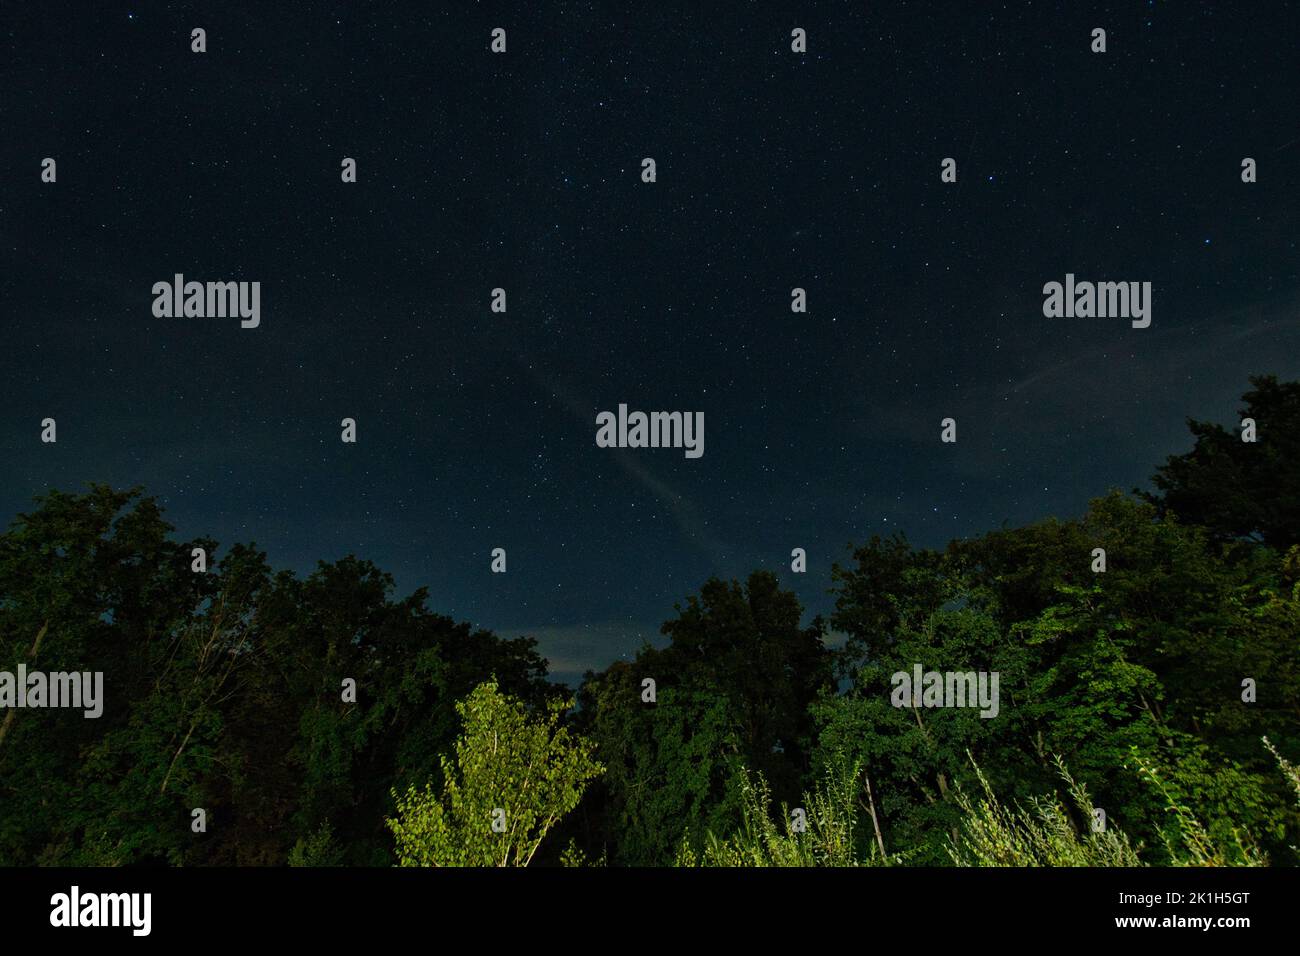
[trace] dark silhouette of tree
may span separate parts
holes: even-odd
[[[1169,457],[1152,478],[1159,493],[1144,495],[1165,512],[1172,512],[1182,521],[1207,527],[1219,538],[1254,538],[1280,550],[1300,542],[1300,382],[1279,383],[1274,375],[1250,377],[1253,388],[1244,394],[1240,420],[1253,419],[1256,431],[1256,442],[1243,441],[1241,428],[1227,429],[1216,423],[1188,420],[1188,426],[1197,441],[1190,452]]]

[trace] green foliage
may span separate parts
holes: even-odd
[[[1232,846],[1238,832],[1251,832],[1273,853],[1296,841],[1300,816],[1281,788],[1258,738],[1267,733],[1296,747],[1299,682],[1297,555],[1219,545],[1204,531],[1162,516],[1149,504],[1115,493],[1094,501],[1087,514],[1074,521],[1051,520],[952,544],[945,553],[908,550],[900,538],[855,550],[856,565],[835,569],[837,610],[831,624],[848,635],[845,658],[856,666],[848,693],[824,696],[813,708],[824,753],[851,752],[872,768],[888,847],[914,847],[921,862],[938,862],[963,811],[951,796],[954,786],[977,786],[961,754],[975,752],[996,787],[1029,799],[1052,791],[1055,775],[1050,755],[1060,753],[1115,819],[1146,846],[1153,862],[1171,862],[1169,846],[1182,847],[1167,801],[1197,807],[1216,846]],[[917,663],[928,669],[999,671],[1003,703],[997,719],[983,721],[971,710],[893,708],[888,698],[890,675]],[[1134,751],[1160,774],[1168,795],[1151,787],[1125,766]],[[1095,574],[1090,567],[1093,547],[1106,548],[1108,570]],[[1258,702],[1242,702],[1242,678],[1249,676],[1258,684]]]
[[[577,804],[588,782],[604,770],[592,756],[593,744],[558,724],[571,703],[552,701],[542,718],[531,720],[523,703],[500,693],[494,680],[480,685],[457,708],[464,722],[464,733],[455,746],[455,765],[443,758],[444,786],[440,797],[428,783],[421,791],[411,787],[397,799],[397,815],[386,822],[396,838],[398,862],[405,866],[525,866],[531,862],[548,831]],[[492,823],[501,821],[500,832]]]
[[[954,587],[941,567],[925,555],[914,570],[902,576],[928,603],[910,608],[890,594],[884,597],[898,612],[892,633],[860,632],[854,638],[857,650],[869,661],[858,668],[852,688],[845,695],[825,695],[812,709],[819,723],[822,754],[845,754],[872,770],[888,849],[907,849],[919,863],[938,864],[945,860],[944,840],[961,816],[948,794],[966,772],[965,753],[969,748],[997,755],[996,763],[1012,771],[1027,758],[1013,745],[1025,723],[1017,690],[1028,682],[1030,655],[1022,642],[1008,641],[992,609],[973,592],[964,600],[933,604],[939,594]],[[893,674],[901,672],[911,675],[916,663],[926,670],[999,673],[1000,709],[996,719],[981,718],[978,708],[927,710],[892,706]],[[858,627],[861,619],[857,599],[875,600],[867,593],[866,568],[839,572],[844,589],[839,596],[836,624],[846,629]],[[872,551],[860,552],[871,566]]]
[[[328,825],[324,825],[316,832],[298,840],[289,854],[288,863],[289,867],[338,867],[343,865],[343,851],[335,842],[331,831]]]
[[[741,822],[739,794],[727,785],[739,764],[758,770],[783,800],[797,797],[811,759],[813,723],[807,707],[831,682],[830,658],[822,643],[822,622],[801,626],[802,609],[793,593],[781,589],[774,574],[757,571],[743,584],[711,579],[661,628],[671,641],[665,649],[643,648],[633,663],[617,663],[600,675],[589,675],[581,693],[581,718],[610,770],[588,803],[593,815],[601,817],[611,859],[622,865],[671,865],[683,838],[700,841],[707,831],[723,832]],[[643,702],[641,681],[647,677],[657,682],[657,703]]]
[[[575,841],[571,839],[565,849],[560,855],[559,864],[567,868],[578,868],[592,866],[606,866],[606,860],[603,855],[593,863],[577,845]]]
[[[1065,783],[1074,808],[1085,823],[1083,831],[1076,824],[1067,805],[1056,794],[1031,798],[1029,807],[1008,806],[999,800],[983,773],[975,766],[976,777],[984,795],[976,804],[962,789],[956,792],[956,801],[965,814],[959,833],[949,844],[949,853],[957,866],[1101,866],[1128,867],[1141,865],[1141,860],[1125,834],[1114,826],[1098,831],[1092,825],[1094,805],[1084,786],[1071,778],[1063,763],[1057,762],[1058,770]]]
[[[1218,820],[1208,828],[1185,803],[1176,788],[1168,786],[1159,773],[1134,753],[1135,761],[1142,775],[1163,799],[1169,821],[1159,830],[1169,864],[1177,866],[1267,866],[1267,858],[1258,848],[1249,833],[1226,819]]]
[[[1294,793],[1297,804],[1300,804],[1300,769],[1289,762],[1278,752],[1271,742],[1265,737],[1263,741],[1266,747],[1274,757],[1288,785]]]
[[[739,791],[743,822],[737,832],[721,838],[709,830],[699,851],[687,840],[682,841],[675,861],[677,866],[736,867],[847,867],[863,865],[883,865],[895,861],[882,858],[871,843],[864,848],[858,839],[859,766],[841,763],[827,771],[825,777],[812,792],[805,793],[801,809],[804,814],[803,829],[796,825],[794,811],[782,803],[776,824],[772,815],[770,790],[761,775],[740,769],[733,784]]]
[[[640,703],[640,686],[631,667],[616,664],[601,680],[587,683],[589,732],[607,769],[600,787],[607,830],[614,839],[610,854],[622,865],[662,865],[670,860],[682,837],[700,838],[709,827],[726,827],[738,819],[739,809],[727,787],[740,747],[725,700],[704,690],[666,688],[653,705]]]
[[[504,640],[428,611],[423,590],[396,601],[391,578],[369,562],[347,557],[301,579],[287,573],[272,574],[262,553],[236,544],[218,560],[214,541],[175,542],[156,502],[138,493],[94,486],[83,496],[51,492],[0,536],[0,669],[103,671],[105,713],[93,721],[70,709],[0,713],[0,863],[13,865],[282,864],[300,840],[304,847],[327,825],[345,864],[386,865],[393,860],[383,817],[392,811],[390,791],[435,778],[460,729],[454,703],[495,673],[503,689],[535,706],[553,693],[531,640]],[[190,830],[190,811],[202,806],[219,825],[200,835]],[[191,572],[191,547],[204,547],[210,557],[208,574]],[[357,704],[340,700],[344,677],[358,681]]]
[[[1134,846],[1125,832],[1109,824],[1100,829],[1093,825],[1095,804],[1084,786],[1073,779],[1060,758],[1055,760],[1069,798],[1068,804],[1057,794],[1032,798],[1028,808],[1007,805],[1000,801],[977,766],[976,773],[984,795],[976,804],[963,790],[955,796],[965,815],[959,834],[950,842],[949,853],[958,866],[1093,866],[1124,867],[1145,866],[1140,845]],[[1262,866],[1268,863],[1246,834],[1236,830],[1226,839],[1217,839],[1186,806],[1180,804],[1151,768],[1137,760],[1142,774],[1160,793],[1174,826],[1161,832],[1167,853],[1165,864],[1175,866]]]

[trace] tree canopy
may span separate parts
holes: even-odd
[[[48,493],[0,535],[0,670],[103,672],[108,690],[97,720],[74,710],[5,708],[0,724],[0,864],[347,865],[554,864],[582,859],[620,865],[805,865],[1140,861],[1154,863],[1299,863],[1300,813],[1294,774],[1300,748],[1300,384],[1255,377],[1240,414],[1255,432],[1191,421],[1194,448],[1156,468],[1152,493],[1104,492],[1080,515],[996,530],[930,550],[899,536],[866,538],[832,567],[830,619],[812,618],[770,569],[737,581],[712,578],[678,604],[662,628],[664,642],[586,676],[576,693],[551,682],[533,639],[506,639],[435,612],[424,589],[398,597],[391,575],[355,555],[319,565],[307,576],[272,569],[256,545],[177,540],[157,501],[138,489]],[[998,676],[996,707],[982,709],[944,698],[944,685],[902,692],[901,675]],[[196,548],[214,561],[196,572]]]

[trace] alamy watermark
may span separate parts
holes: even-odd
[[[980,707],[980,718],[991,719],[999,714],[999,672],[947,672],[929,671],[924,673],[919,662],[910,674],[904,671],[893,673],[891,680],[894,688],[891,694],[891,702],[894,707],[955,708]]]
[[[242,328],[257,328],[260,323],[260,281],[212,282],[185,281],[183,274],[175,274],[173,282],[159,281],[152,286],[154,296],[153,315],[160,318],[185,317],[212,318],[240,317]]]
[[[1122,317],[1131,319],[1132,328],[1148,328],[1151,323],[1151,281],[1107,282],[1076,281],[1073,273],[1067,273],[1065,283],[1050,281],[1043,286],[1043,315],[1049,318],[1092,318]]]
[[[60,708],[83,709],[85,718],[90,719],[101,717],[103,709],[103,672],[54,672],[28,671],[25,664],[19,664],[16,672],[0,671],[0,709],[22,708]]]
[[[704,412],[657,411],[648,413],[639,411],[628,412],[627,404],[619,404],[617,413],[602,410],[596,417],[597,430],[596,445],[602,448],[682,448],[686,458],[697,459],[704,454]]]
[[[148,936],[151,931],[151,893],[82,893],[77,885],[73,885],[68,893],[56,893],[51,898],[50,924],[54,927],[130,927],[135,937]]]

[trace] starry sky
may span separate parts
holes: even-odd
[[[302,571],[353,552],[393,573],[402,592],[427,584],[433,609],[511,635],[534,634],[562,680],[630,654],[707,578],[774,569],[813,613],[829,611],[829,569],[851,543],[900,530],[924,546],[1053,515],[1074,516],[1107,488],[1145,486],[1156,463],[1188,447],[1187,416],[1230,422],[1252,372],[1300,378],[1300,296],[1296,169],[1300,151],[1295,5],[1137,2],[1118,4],[278,4],[7,4],[0,8],[0,303],[0,521],[7,522],[46,489],[141,485],[161,499],[180,536],[257,542],[274,566]],[[1153,283],[1152,327],[1134,330],[1125,319],[1044,319],[1042,285],[1070,272],[1082,279]],[[596,448],[595,414],[618,408],[705,412],[705,454]],[[261,327],[221,318],[154,318],[151,287],[177,273],[202,281],[261,281]],[[808,574],[790,573],[791,548],[808,549]],[[358,183],[340,182],[342,157],[357,159]],[[58,420],[58,444],[40,443],[44,417]],[[940,443],[940,421],[957,419],[958,443]],[[793,287],[807,289],[808,314],[790,312]],[[357,419],[358,443],[340,442],[342,418]],[[489,572],[494,547],[507,549],[507,574]],[[958,182],[940,182],[942,158],[958,160]],[[191,28],[207,30],[207,53],[190,52]],[[45,156],[57,159],[58,183],[39,181]],[[1107,53],[1090,52],[1092,28],[1107,29]],[[507,53],[488,51],[495,26],[507,30]],[[794,27],[808,31],[808,53],[790,52]],[[1240,182],[1245,156],[1257,159],[1258,183]],[[494,287],[508,292],[506,314],[489,310]],[[641,182],[642,158],[656,159],[657,183]]]

